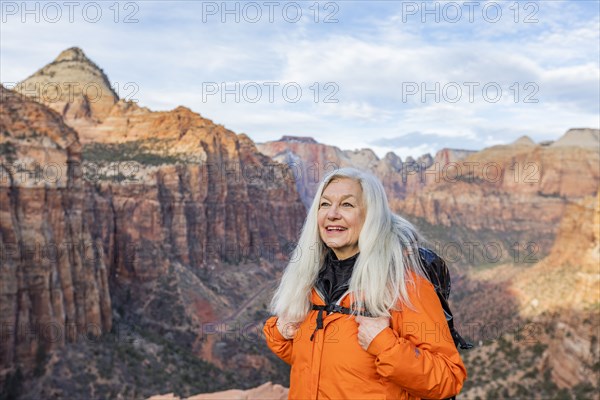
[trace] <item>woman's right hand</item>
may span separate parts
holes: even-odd
[[[296,334],[297,331],[300,324],[296,322],[288,320],[283,317],[278,317],[276,324],[277,328],[283,337],[288,340],[293,338]]]

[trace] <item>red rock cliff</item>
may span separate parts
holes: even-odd
[[[87,334],[98,335],[111,329],[111,302],[108,280],[108,268],[102,246],[95,242],[84,215],[87,200],[83,180],[66,166],[81,162],[81,148],[76,132],[64,124],[60,115],[44,106],[0,86],[2,101],[0,109],[0,247],[1,251],[0,288],[0,323],[2,327],[2,339],[0,343],[0,369],[21,365],[26,370],[35,365],[35,360],[47,352]]]

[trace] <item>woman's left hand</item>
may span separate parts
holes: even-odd
[[[360,316],[356,316],[355,319],[358,324],[358,338],[359,344],[366,352],[372,340],[383,330],[389,326],[390,322],[390,318],[386,317],[379,317],[375,318]]]

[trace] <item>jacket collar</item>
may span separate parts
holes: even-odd
[[[311,302],[316,305],[326,305],[323,298],[320,293],[319,293],[315,287],[313,287],[311,294]],[[349,297],[350,292],[346,291],[342,296],[336,303],[337,304],[341,305],[341,306],[349,308],[350,306],[350,295]]]
[[[328,248],[325,259],[325,262],[332,265],[336,268],[341,267],[349,267],[353,266],[360,253],[358,253],[348,258],[341,260],[339,260],[332,249]]]

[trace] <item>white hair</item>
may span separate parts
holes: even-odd
[[[399,302],[411,308],[407,290],[407,284],[414,284],[411,272],[425,277],[418,251],[418,245],[423,240],[413,225],[390,210],[384,188],[379,179],[369,173],[353,168],[342,168],[330,172],[321,182],[310,207],[297,244],[290,261],[285,270],[271,303],[271,312],[292,321],[303,321],[311,309],[310,297],[328,248],[320,237],[317,216],[321,195],[330,182],[335,179],[348,178],[360,183],[363,195],[362,202],[366,210],[365,220],[359,236],[358,245],[360,253],[356,260],[349,286],[353,311],[367,310],[372,316],[390,316],[390,310],[395,309]]]

